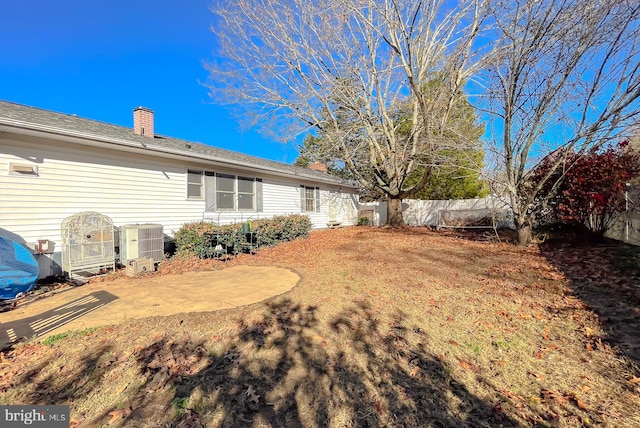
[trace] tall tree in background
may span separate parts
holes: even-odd
[[[304,139],[302,145],[298,146],[299,157],[294,161],[293,165],[301,167],[307,167],[312,164],[318,162],[326,165],[329,174],[347,179],[351,179],[352,177],[344,161],[335,153],[329,150],[332,147],[325,144],[321,136],[309,134]]]
[[[212,9],[217,18],[212,30],[217,37],[218,61],[210,64],[212,96],[251,109],[253,122],[287,140],[311,129],[317,130],[331,150],[339,153],[352,174],[365,188],[384,194],[387,201],[387,218],[390,225],[403,225],[402,199],[412,195],[427,183],[446,149],[463,149],[461,140],[452,140],[446,135],[461,134],[450,117],[456,97],[469,77],[476,73],[479,63],[476,43],[486,11],[484,0],[463,0],[456,2],[444,0],[219,0]],[[420,170],[420,177],[412,186],[407,182],[407,176]],[[425,91],[423,86],[435,77],[439,80],[431,91]]]
[[[480,80],[488,90],[482,106],[491,120],[493,150],[502,179],[497,185],[504,189],[512,209],[521,245],[531,241],[532,211],[536,201],[553,197],[564,176],[557,172],[567,165],[565,155],[580,157],[619,137],[619,133],[635,120],[640,110],[639,27],[640,2],[624,0],[597,0],[586,2],[582,0],[505,0],[492,3],[492,21],[496,29],[495,40],[496,54]],[[537,162],[547,154],[560,149],[546,167],[546,173],[535,180],[530,180]]]
[[[424,188],[415,194],[413,198],[427,200],[440,200],[461,199],[482,198],[489,194],[489,184],[480,176],[484,164],[485,152],[480,143],[476,149],[471,148],[463,150],[453,149],[444,153],[449,159],[449,163],[435,167],[430,177]],[[409,182],[417,178],[410,174],[407,180]]]
[[[424,169],[420,167],[408,174],[404,184],[404,189],[415,189],[410,196],[419,199],[460,199],[482,197],[488,195],[488,187],[485,181],[480,178],[484,163],[485,152],[480,138],[485,132],[485,126],[478,124],[475,111],[463,93],[459,91],[452,101],[452,106],[443,135],[446,140],[446,147],[437,150],[437,157],[428,179],[423,188],[417,188],[416,184],[420,181],[424,173]],[[320,162],[327,165],[329,173],[344,178],[353,178],[340,151],[321,135],[308,135],[299,149],[300,156],[295,160],[294,165],[306,167],[314,162]],[[399,133],[410,133],[410,127],[406,126],[412,113],[408,103],[397,119]],[[428,101],[441,82],[439,79],[431,79],[422,89],[423,94]],[[365,190],[362,194],[363,200],[384,200],[384,194]],[[353,159],[353,164],[363,173],[367,168],[366,158]],[[354,148],[353,153],[359,153]]]
[[[431,173],[424,186],[413,194],[415,198],[428,200],[437,199],[463,199],[487,196],[488,192],[488,186],[481,176],[484,165],[485,152],[481,138],[485,132],[485,126],[478,123],[475,110],[461,90],[452,98],[451,111],[447,119],[447,125],[443,137],[447,142],[446,146],[437,152],[436,165],[431,168]],[[406,182],[410,187],[419,181],[423,173],[420,168],[408,175]],[[429,94],[437,90],[438,80],[434,79],[429,81],[424,87],[423,91],[429,100]]]

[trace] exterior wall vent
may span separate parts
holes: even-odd
[[[163,226],[160,224],[132,224],[130,225],[124,225],[120,227],[120,264],[127,265],[130,260],[132,260],[144,257],[151,258],[154,262],[158,262],[162,261],[164,254],[164,241]]]

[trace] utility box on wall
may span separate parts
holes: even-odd
[[[62,253],[60,252],[50,254],[39,254],[33,255],[38,263],[39,267],[39,279],[40,279],[63,274],[62,265]]]
[[[159,224],[137,224],[135,225],[125,225],[120,227],[120,263],[127,265],[130,260],[146,257],[153,259],[154,263],[162,261],[164,254],[164,241],[163,226]]]
[[[55,242],[51,241],[47,239],[40,239],[35,242],[29,244],[30,250],[35,254],[51,254],[55,252]]]

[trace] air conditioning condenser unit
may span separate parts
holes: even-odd
[[[164,241],[163,226],[159,224],[135,224],[130,225],[124,225],[120,227],[120,261],[123,265],[127,265],[129,260],[131,260],[145,257],[150,258],[155,262],[162,261],[164,254]]]

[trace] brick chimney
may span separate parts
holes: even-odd
[[[136,134],[152,138],[154,137],[154,114],[152,110],[148,108],[140,106],[133,110],[134,118],[134,131]]]
[[[314,170],[326,173],[328,173],[328,168],[326,163],[319,162],[315,162],[313,163],[308,165],[308,168]]]

